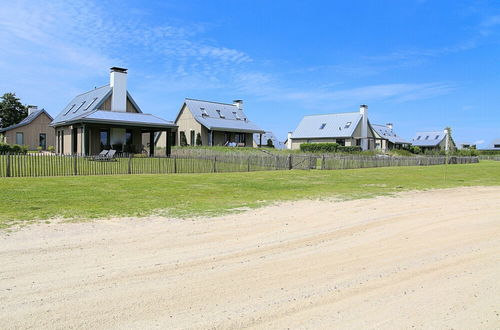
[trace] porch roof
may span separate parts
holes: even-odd
[[[150,128],[176,128],[177,126],[172,122],[150,114],[139,113],[121,112],[102,110],[97,110],[67,122],[65,124],[82,123],[94,123],[121,126],[132,126]]]

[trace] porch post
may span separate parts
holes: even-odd
[[[149,152],[149,157],[153,157],[154,155],[154,131],[150,131],[149,134],[150,132],[150,143],[149,141],[150,145]]]
[[[262,147],[262,133],[260,133],[259,136],[259,147]]]
[[[167,129],[165,133],[166,135],[166,156],[169,157],[170,157],[171,153],[172,137],[171,134],[171,129]]]
[[[208,146],[212,146],[213,140],[212,131],[210,130],[208,130]]]
[[[87,133],[85,124],[83,124],[82,133],[82,152],[83,156],[87,156],[86,147],[87,149]]]

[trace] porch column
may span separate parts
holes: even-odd
[[[82,152],[83,156],[87,156],[87,151],[86,153],[87,147],[87,130],[85,125],[83,125],[82,130]]]
[[[149,133],[150,135],[149,144],[150,142],[149,153],[149,157],[153,157],[154,155],[154,131],[150,131]]]
[[[208,133],[208,146],[212,146],[213,144],[213,136],[212,132],[214,131],[209,130]]]
[[[259,134],[259,147],[262,147],[262,134],[263,133]]]
[[[169,157],[170,157],[171,153],[172,137],[171,134],[172,134],[171,129],[167,129],[165,133],[166,135],[166,156]]]

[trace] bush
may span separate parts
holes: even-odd
[[[275,147],[273,143],[272,139],[268,139],[267,142],[266,146],[270,148],[274,148]]]
[[[336,152],[339,146],[339,144],[335,143],[304,143],[300,145],[300,150],[303,152]]]
[[[357,152],[361,152],[362,150],[360,146],[338,146],[337,151],[340,152],[350,153]]]
[[[202,141],[201,134],[199,133],[197,133],[196,140],[196,144],[197,146],[201,146],[202,145]]]
[[[0,153],[6,153],[10,152],[10,145],[4,143],[0,143]]]
[[[186,146],[188,145],[186,135],[185,137],[185,132],[181,131],[180,134],[180,146]]]
[[[55,147],[53,146],[49,146],[47,147],[47,151],[48,151],[52,153],[56,152],[55,151]]]

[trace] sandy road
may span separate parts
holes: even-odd
[[[343,202],[319,201],[300,201],[218,218],[190,220],[146,219],[119,219],[73,224],[36,225],[10,234],[0,233],[0,328],[90,328],[94,329],[155,328],[354,328],[499,329],[500,323],[500,187],[477,187],[424,192],[404,193],[398,196]]]

